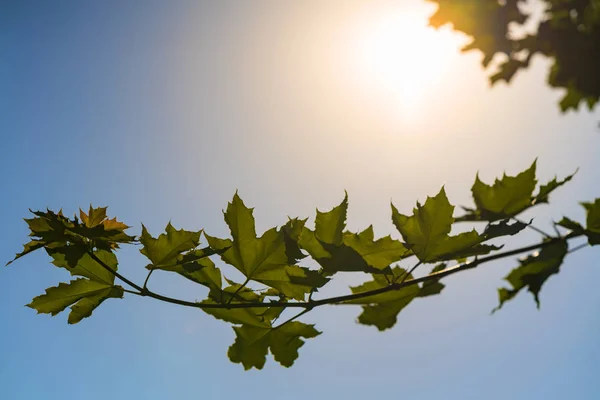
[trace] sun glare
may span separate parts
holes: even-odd
[[[397,14],[389,13],[372,19],[362,27],[358,40],[358,61],[360,80],[366,83],[369,87],[392,97],[394,102],[403,110],[413,112],[425,97],[435,94],[435,87],[449,68],[458,52],[460,40],[447,29],[437,30],[427,26],[427,16],[415,13],[399,12]]]

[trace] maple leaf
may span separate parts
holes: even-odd
[[[428,282],[422,286],[416,285],[406,286],[402,288],[375,295],[349,301],[345,304],[355,304],[362,305],[363,310],[358,319],[358,322],[365,325],[372,325],[381,331],[393,327],[397,321],[398,314],[413,300],[418,297],[424,297],[440,293],[444,286],[436,280]],[[385,288],[392,284],[388,277],[378,274],[372,275],[373,279],[362,284],[351,288],[352,293],[357,294]],[[407,271],[399,267],[392,268],[392,276],[397,279],[402,279],[406,281],[413,279],[412,275],[406,275]],[[435,268],[432,272],[436,272],[445,268],[445,264],[441,264]]]
[[[358,234],[348,233],[344,235],[344,243],[355,251],[364,259],[367,264],[376,269],[381,270],[389,266],[393,263],[400,260],[409,253],[408,249],[399,241],[391,239],[391,236],[386,236],[374,241],[374,234],[372,225]]]
[[[299,246],[310,254],[323,268],[323,272],[327,275],[332,275],[338,272],[344,271],[348,272],[355,271],[374,273],[380,272],[386,268],[392,263],[410,254],[409,250],[400,242],[392,239],[388,236],[375,240],[372,226],[357,234],[344,231],[348,199],[346,194],[341,204],[326,213],[318,211],[314,231],[304,227],[297,240]]]
[[[348,205],[348,197],[346,193],[344,198],[340,205],[334,207],[331,211],[323,212],[316,210],[317,214],[315,221],[315,237],[320,241],[331,244],[338,245],[342,244]]]
[[[222,259],[243,273],[249,280],[253,280],[274,288],[278,290],[287,297],[303,300],[305,295],[315,288],[323,286],[327,280],[309,269],[290,264],[289,247],[286,243],[286,237],[285,230],[269,229],[259,238],[256,234],[252,209],[246,207],[237,192],[224,213],[225,221],[231,230],[232,242],[207,236],[211,247],[228,247],[221,255]],[[287,238],[291,238],[288,231]]]
[[[301,338],[313,338],[317,336],[321,333],[315,329],[313,325],[305,324],[297,321],[293,321],[274,328],[264,328],[246,325],[233,327],[236,334],[236,339],[232,346],[228,349],[228,355],[231,361],[235,363],[241,363],[246,370],[253,368],[262,369],[266,361],[266,357],[269,349],[273,355],[275,360],[285,367],[291,367],[298,356],[298,349],[303,346],[304,342]]]
[[[527,288],[533,295],[536,303],[539,309],[540,304],[539,299],[539,293],[543,284],[550,276],[559,272],[559,269],[567,253],[568,247],[566,240],[561,240],[545,247],[539,252],[520,260],[520,266],[512,270],[505,278],[512,286],[510,289],[502,288],[498,290],[500,304],[492,311],[494,312],[500,309],[505,302],[513,298],[523,289]]]
[[[92,311],[100,305],[105,300],[109,298],[123,298],[123,289],[119,286],[115,286],[101,282],[82,278],[74,280],[69,283],[60,283],[57,287],[53,287],[46,289],[46,293],[36,297],[27,306],[36,310],[40,313],[48,313],[54,316],[62,311],[70,305],[72,305],[68,320],[68,324],[74,324],[78,322],[82,319],[91,315]]]
[[[55,266],[67,269],[73,276],[82,276],[105,284],[112,285],[114,281],[114,275],[95,260],[93,259],[91,255],[84,251],[80,256],[70,257],[71,251],[69,247],[62,247],[47,249],[48,254],[53,258],[52,262]],[[114,253],[104,250],[98,250],[93,253],[95,257],[102,261],[106,265],[110,267],[113,271],[117,271],[117,259]],[[74,245],[76,254],[82,250],[76,248]]]
[[[200,240],[201,231],[196,232],[183,230],[177,230],[169,222],[165,229],[166,233],[159,235],[157,239],[151,236],[144,225],[142,225],[142,234],[139,239],[143,247],[140,251],[143,254],[151,261],[154,267],[166,266],[177,263],[177,258],[183,253],[196,248],[199,244]]]
[[[411,216],[401,215],[392,203],[392,221],[403,237],[407,246],[417,257],[420,261],[429,263],[437,261],[457,259],[475,255],[486,254],[493,250],[497,250],[499,247],[480,244],[488,238],[480,235],[474,230],[454,236],[449,235],[454,220],[452,216],[454,208],[447,199],[444,188],[434,197],[428,197],[424,205],[418,203]]]
[[[566,217],[564,217],[558,222],[556,224],[572,231],[578,234],[586,236],[589,244],[593,246],[600,244],[600,197],[593,202],[584,202],[580,204],[585,208],[586,214],[586,227],[584,228],[581,224]]]

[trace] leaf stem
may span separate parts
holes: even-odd
[[[306,308],[301,312],[293,316],[287,320],[283,322],[277,326],[272,329],[274,330],[278,329],[287,324],[293,321],[307,313],[311,311],[313,309],[311,308]]]
[[[147,287],[148,282],[150,277],[152,274],[154,270],[155,269],[151,269],[148,274],[144,282],[143,287],[144,292],[148,290]]]
[[[238,297],[238,293],[249,283],[250,279],[249,276],[237,289],[231,296],[228,301],[227,304],[229,304],[231,303],[233,299]]]
[[[123,276],[116,271],[111,268],[95,255],[92,251],[88,250],[87,252],[90,257],[100,265],[116,277],[118,278],[125,283],[142,293],[144,292],[144,289],[128,279]]]
[[[419,260],[409,271],[404,274],[400,282],[400,284],[404,283],[409,276],[423,263]],[[394,281],[395,283],[395,280]]]

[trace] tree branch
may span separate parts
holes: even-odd
[[[421,277],[397,283],[393,283],[385,287],[365,292],[339,296],[305,302],[272,302],[268,303],[260,302],[213,304],[197,303],[173,298],[155,293],[147,289],[145,290],[112,269],[90,251],[90,256],[103,267],[127,284],[141,293],[126,291],[130,293],[148,297],[178,305],[202,309],[234,309],[257,308],[304,308],[306,312],[314,308],[325,305],[333,305],[342,304],[346,302],[373,296],[432,280],[438,280],[447,276],[476,267],[485,263],[538,249],[544,248],[562,241],[582,236],[583,234],[573,232],[563,238],[553,238],[536,244],[507,251],[480,258],[470,263],[459,264],[453,267]]]

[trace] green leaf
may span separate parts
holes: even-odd
[[[454,220],[452,216],[454,208],[449,202],[443,188],[434,198],[428,197],[423,207],[418,202],[412,216],[401,215],[392,203],[392,219],[394,224],[404,238],[406,245],[421,261],[426,263],[444,260],[448,260],[489,253],[498,247],[479,244],[486,238],[479,235],[475,230],[454,236],[449,236]]]
[[[566,177],[559,182],[555,176],[552,180],[545,184],[540,186],[538,194],[534,198],[532,204],[548,203],[548,199],[550,194],[555,190],[571,180],[577,172],[577,169],[574,173]]]
[[[580,203],[586,209],[586,226],[585,228],[577,222],[565,217],[560,221],[555,224],[568,229],[578,234],[587,236],[589,245],[600,245],[600,198],[591,203]]]
[[[376,269],[382,270],[395,262],[400,260],[409,253],[408,249],[399,241],[391,239],[390,235],[374,241],[374,234],[372,225],[358,234],[350,233],[346,233],[343,240],[346,245],[355,251],[365,260],[367,264]]]
[[[230,309],[222,308],[207,308],[202,310],[218,319],[235,324],[241,324],[259,327],[271,327],[271,320],[267,319],[263,315],[269,308],[255,307],[253,308],[234,308]],[[251,289],[240,284],[231,282],[231,285],[221,290],[219,298],[210,298],[200,302],[203,304],[215,304],[240,303],[248,302],[257,303],[261,303],[264,297],[256,293]]]
[[[74,276],[82,276],[107,285],[112,285],[115,277],[111,272],[107,270],[89,255],[85,250],[77,257],[79,249],[75,246],[68,246],[59,248],[47,249],[48,254],[53,258],[52,263],[58,267],[65,268]],[[93,254],[114,271],[117,271],[117,258],[112,252],[104,250],[97,250]],[[75,256],[70,255],[74,252]]]
[[[281,269],[288,265],[288,259],[282,233],[275,228],[266,231],[261,237],[257,238],[254,226],[254,218],[252,214],[252,209],[246,207],[236,192],[231,204],[230,202],[225,213],[225,221],[230,229],[233,240],[232,244],[221,256],[224,261],[233,266],[249,278],[254,279],[256,274],[275,269]]]
[[[539,253],[535,253],[520,261],[520,266],[512,270],[505,280],[511,284],[512,288],[502,288],[498,290],[499,294],[499,305],[493,312],[499,310],[505,302],[513,298],[523,289],[527,288],[533,295],[536,303],[539,309],[540,304],[539,299],[539,293],[544,282],[553,274],[557,274],[566,254],[568,249],[568,245],[566,240],[562,240],[554,243],[543,248]]]
[[[302,245],[308,244],[308,248],[303,246],[309,253],[321,266],[325,275],[332,275],[338,272],[381,272],[368,265],[364,259],[357,251],[350,247],[343,244],[340,246],[319,241],[315,239],[304,242],[303,238],[310,236],[314,237],[312,231],[306,230],[307,234],[303,233],[301,240]]]
[[[563,113],[572,109],[576,112],[579,108],[579,103],[585,99],[585,95],[581,92],[577,90],[573,85],[569,85],[565,94],[559,103],[560,108]]]
[[[323,243],[318,240],[315,234],[315,232],[305,227],[304,227],[298,241],[299,246],[303,249],[308,252],[310,256],[316,260],[326,258],[330,258],[331,254],[324,248]],[[329,248],[335,247],[337,246],[333,245]]]
[[[128,226],[114,219],[110,220],[106,219],[106,208],[95,209],[90,207],[91,220],[85,213],[81,212],[85,224],[80,224],[77,218],[71,219],[67,218],[60,212],[56,213],[50,210],[44,211],[31,211],[35,218],[25,219],[29,227],[32,240],[24,246],[24,250],[11,261],[7,265],[19,258],[36,250],[43,248],[50,249],[60,247],[70,247],[71,256],[81,249],[83,244],[87,246],[91,244],[96,248],[107,250],[118,248],[118,243],[131,243],[136,239],[124,233]],[[71,263],[77,263],[74,259]]]
[[[445,285],[441,283],[438,278],[438,280],[429,280],[422,283],[421,289],[418,296],[423,297],[440,294],[443,289]],[[441,263],[432,269],[431,274],[441,271],[445,269],[447,265],[445,263]]]
[[[130,243],[134,241],[135,237],[127,235],[124,231],[130,227],[114,218],[109,219],[106,212],[108,208],[104,207],[94,208],[91,205],[87,214],[80,209],[80,217],[83,224],[79,223],[76,218],[72,221],[74,226],[69,229],[78,235],[88,238],[94,242],[95,247],[102,248],[106,250],[117,248],[119,243]]]
[[[107,212],[107,207],[93,208],[91,203],[89,208],[88,215],[80,209],[80,218],[86,227],[91,228],[96,226],[102,223],[107,217],[106,210]]]
[[[372,325],[381,331],[393,327],[397,320],[397,316],[401,310],[405,308],[413,299],[419,295],[420,289],[418,285],[414,285],[372,296],[345,302],[348,304],[358,304],[362,305],[363,311],[359,317],[358,322],[365,325]],[[375,290],[387,287],[390,283],[385,276],[379,275],[373,275],[373,280],[366,282],[361,285],[349,288],[355,294]],[[394,276],[399,277],[405,275],[406,271],[396,266],[393,270]],[[413,279],[410,275],[406,279]]]
[[[232,346],[229,348],[228,355],[231,361],[235,363],[241,363],[246,370],[253,368],[262,369],[266,361],[266,357],[269,349],[277,362],[286,367],[290,367],[298,357],[298,349],[303,346],[304,342],[301,338],[313,338],[321,334],[313,326],[299,322],[294,321],[285,324],[276,328],[262,328],[246,325],[233,328],[236,334],[236,339]]]
[[[586,211],[586,229],[591,232],[596,233],[600,233],[600,197],[592,203],[583,202],[582,205]]]
[[[96,308],[105,300],[109,298],[123,298],[124,292],[122,287],[118,286],[113,286],[108,289],[102,291],[95,295],[89,295],[83,298],[73,305],[71,307],[71,311],[68,317],[68,324],[75,324],[79,322],[84,318],[91,316],[92,312]]]
[[[315,235],[318,240],[329,244],[340,245],[342,244],[343,236],[343,231],[345,226],[348,204],[348,197],[346,192],[345,196],[340,205],[336,206],[330,212],[322,212],[317,209],[317,214],[315,222]]]
[[[290,219],[282,228],[286,252],[289,264],[294,264],[307,256],[302,253],[298,242],[303,231],[306,220],[301,220],[296,218],[294,219]]]
[[[582,233],[585,232],[585,229],[581,224],[566,217],[563,217],[560,221],[555,224],[558,225],[570,230],[578,233]]]
[[[170,265],[176,263],[178,256],[185,252],[196,248],[199,244],[201,231],[195,232],[183,230],[177,230],[169,223],[165,228],[166,233],[161,235],[157,238],[153,238],[149,233],[144,225],[142,225],[142,234],[140,238],[143,248],[139,251],[143,254],[151,261],[153,266],[157,267],[163,265]]]
[[[304,300],[306,294],[310,293],[314,289],[324,286],[330,280],[323,276],[316,271],[310,270],[308,268],[292,265],[281,268],[265,270],[256,275],[254,279],[266,285],[276,289],[282,294],[287,297],[302,301]]]
[[[504,236],[512,236],[518,233],[527,227],[527,224],[518,221],[510,224],[510,219],[506,219],[500,221],[496,223],[490,223],[485,229],[483,234],[487,240]]]
[[[36,217],[24,220],[28,224],[30,231],[29,236],[33,238],[32,240],[23,246],[24,248],[22,252],[16,254],[13,260],[9,261],[6,265],[10,264],[21,257],[39,249],[49,246],[65,246],[70,239],[76,239],[66,229],[74,227],[74,223],[63,216],[61,212],[55,213],[49,209],[45,212],[37,211],[31,211]]]
[[[212,249],[216,252],[220,254],[224,252],[232,246],[232,241],[229,239],[223,239],[211,236],[203,232],[204,235],[207,240],[210,247]]]
[[[68,284],[60,282],[59,286],[46,289],[46,293],[35,298],[27,306],[36,310],[40,313],[47,313],[54,316],[70,305],[73,305],[68,321],[71,324],[77,323],[82,319],[91,315],[92,311],[108,298],[121,298],[123,295],[123,289],[118,286],[114,286],[103,282],[81,278],[72,281]]]
[[[230,202],[225,213],[225,220],[230,229],[233,240],[230,246],[221,256],[224,261],[233,266],[241,272],[248,278],[272,287],[278,290],[285,296],[302,300],[305,294],[309,292],[314,288],[322,286],[327,280],[306,269],[297,266],[289,265],[289,247],[286,246],[285,229],[279,230],[273,228],[265,232],[261,237],[257,238],[254,226],[254,220],[251,209],[246,207],[236,192],[231,204]],[[288,227],[288,236],[297,234],[301,227]],[[224,243],[216,243],[212,237],[208,242],[218,246]]]
[[[534,161],[530,168],[514,177],[508,176],[504,174],[501,180],[496,179],[492,187],[484,183],[477,176],[474,184],[472,188],[472,194],[481,220],[494,221],[501,219],[505,219],[516,215],[532,205],[532,194],[536,186],[535,171],[536,173],[536,162]]]
[[[215,265],[213,261],[209,258],[201,258],[195,260],[192,262],[182,262],[171,265],[163,266],[156,268],[161,270],[173,272],[177,273],[194,282],[210,288],[210,296],[218,296],[221,291],[222,283],[222,278],[220,270]]]
[[[265,312],[268,308],[234,308],[230,309],[220,308],[206,308],[202,310],[218,319],[235,324],[241,324],[258,327],[269,327],[270,323],[262,318],[260,314]],[[211,299],[206,299],[201,302],[201,304],[221,304]]]

